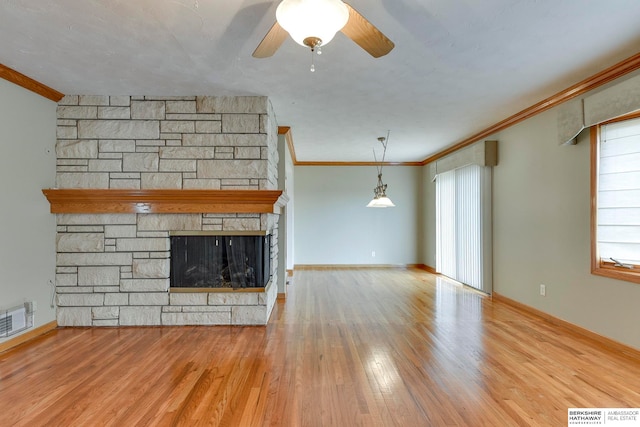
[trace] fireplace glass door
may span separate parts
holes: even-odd
[[[171,236],[171,269],[170,274],[171,288],[240,288],[265,287],[270,277],[270,235],[252,236],[223,236],[190,235],[186,236]]]

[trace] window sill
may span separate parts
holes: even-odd
[[[640,270],[632,270],[619,268],[607,267],[600,266],[592,270],[592,274],[606,277],[640,284]]]

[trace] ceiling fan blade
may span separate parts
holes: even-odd
[[[256,58],[264,58],[272,56],[282,44],[288,35],[288,33],[276,21],[269,31],[262,40],[253,53],[252,56]]]
[[[351,6],[345,3],[349,11],[349,18],[347,24],[342,28],[341,32],[351,39],[357,44],[371,55],[376,58],[386,55],[395,47],[394,43],[390,40],[372,24]]]

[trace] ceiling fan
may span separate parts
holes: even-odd
[[[337,31],[340,31],[371,55],[376,58],[386,55],[394,48],[394,43],[390,40],[372,24],[353,8],[340,0],[283,0],[278,6],[276,13],[276,21],[255,50],[252,56],[258,58],[264,58],[272,56],[285,40],[288,34],[298,43],[320,53],[320,47],[329,43]]]

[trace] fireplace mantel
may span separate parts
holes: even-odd
[[[175,213],[278,213],[281,207],[288,201],[288,197],[282,194],[282,190],[212,190],[190,189],[43,189],[42,191],[49,202],[51,213]]]

